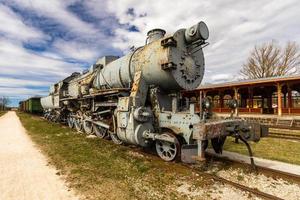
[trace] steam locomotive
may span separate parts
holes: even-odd
[[[148,32],[145,45],[135,49],[123,57],[105,56],[101,58],[86,71],[82,73],[74,73],[50,87],[50,95],[41,99],[41,104],[44,109],[44,117],[51,121],[65,123],[81,132],[88,134],[94,134],[101,138],[109,138],[117,144],[131,144],[146,147],[155,147],[157,153],[164,161],[171,161],[178,158],[184,162],[191,163],[204,158],[204,153],[209,140],[217,153],[221,153],[224,142],[227,136],[239,137],[246,141],[253,140],[257,141],[262,134],[262,127],[257,124],[249,124],[243,120],[231,117],[224,120],[211,120],[210,105],[208,99],[203,99],[200,111],[195,111],[195,103],[186,102],[181,93],[183,91],[196,89],[203,79],[205,66],[204,61],[203,48],[208,45],[207,41],[209,34],[207,25],[202,21],[186,29],[179,29],[175,33],[167,35],[163,29],[154,29]]]

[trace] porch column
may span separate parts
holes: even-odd
[[[277,84],[277,95],[278,109],[278,116],[282,116],[282,97],[281,93],[282,89],[282,85],[278,83]]]
[[[238,103],[238,88],[234,87],[234,99],[237,100]],[[238,116],[238,106],[235,110],[235,115]]]

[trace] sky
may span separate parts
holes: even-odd
[[[49,86],[74,72],[86,69],[99,58],[105,55],[114,55],[121,56],[127,53],[132,46],[138,47],[144,45],[147,32],[154,28],[163,28],[170,34],[181,28],[187,28],[202,20],[206,23],[210,31],[209,45],[204,50],[206,66],[205,76],[202,83],[213,83],[237,80],[239,76],[239,71],[254,46],[274,40],[282,44],[288,41],[300,42],[300,0],[294,0],[225,0],[165,0],[157,1],[143,0],[86,0],[0,0],[0,96],[10,97],[12,106],[16,106],[20,100],[33,96],[44,96],[48,94]]]

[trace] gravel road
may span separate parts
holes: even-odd
[[[47,160],[33,143],[27,134],[15,112],[11,111],[0,117],[0,199],[11,200],[57,200],[64,199],[62,200],[79,199],[70,189],[68,189],[64,181],[56,173],[58,172],[52,167],[47,165]]]

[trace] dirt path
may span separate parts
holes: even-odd
[[[69,191],[64,182],[56,173],[57,171],[53,168],[47,165],[47,160],[35,146],[25,132],[25,130],[15,112],[9,112],[1,117],[0,118],[0,199],[11,200],[51,200],[60,200],[79,199],[70,191]]]

